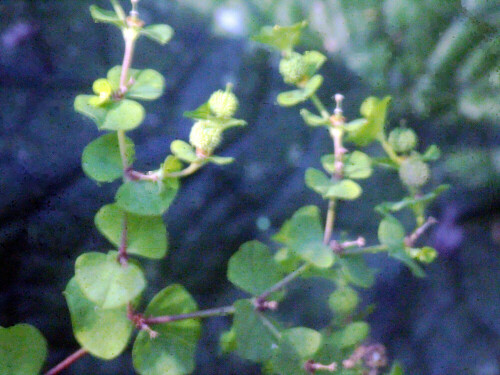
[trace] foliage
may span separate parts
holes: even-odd
[[[194,372],[196,347],[201,334],[201,318],[233,314],[232,329],[221,336],[223,353],[235,352],[244,359],[260,363],[268,374],[297,375],[325,371],[356,375],[383,373],[387,364],[385,349],[379,344],[366,344],[371,329],[363,319],[356,287],[369,288],[374,284],[374,271],[367,266],[362,254],[383,253],[404,263],[418,277],[425,275],[421,263],[433,262],[436,251],[428,246],[417,247],[418,239],[434,220],[426,216],[426,207],[447,187],[442,186],[424,194],[424,188],[430,177],[429,162],[439,158],[439,150],[433,145],[422,154],[418,152],[416,134],[412,132],[410,141],[388,136],[386,120],[391,98],[368,97],[361,105],[359,118],[347,123],[342,110],[343,95],[335,95],[336,106],[332,114],[316,95],[324,80],[318,72],[327,58],[318,51],[295,52],[306,22],[286,27],[266,27],[253,39],[281,52],[280,72],[285,82],[294,86],[292,90],[278,94],[277,101],[280,106],[292,107],[310,100],[318,113],[302,108],[300,114],[308,126],[324,128],[333,141],[333,152],[320,158],[324,170],[309,168],[305,174],[305,184],[328,202],[326,221],[322,224],[320,207],[311,206],[300,207],[272,238],[276,242],[272,247],[257,241],[244,243],[228,262],[228,280],[249,295],[227,306],[200,311],[194,299],[182,285],[168,285],[148,303],[144,313],[137,312],[147,283],[140,261],[132,256],[154,259],[162,259],[168,250],[167,231],[162,218],[175,198],[182,179],[210,163],[225,165],[232,162],[233,158],[214,155],[226,129],[247,125],[245,121],[234,118],[239,102],[230,85],[216,92],[196,109],[184,113],[194,121],[188,142],[175,139],[170,146],[170,153],[156,170],[141,172],[134,169],[135,150],[133,141],[125,134],[141,125],[146,110],[137,100],[156,100],[164,91],[164,78],[152,69],[138,70],[130,68],[136,42],[141,35],[163,44],[167,43],[174,33],[168,25],[146,25],[138,16],[136,0],[128,17],[117,0],[112,0],[113,11],[91,6],[91,14],[95,21],[113,25],[121,30],[125,44],[124,64],[111,68],[105,77],[95,81],[92,87],[95,95],[78,95],[75,100],[75,109],[94,122],[99,130],[108,132],[90,143],[83,152],[82,167],[86,174],[97,183],[109,183],[121,178],[114,202],[104,205],[95,216],[96,227],[115,249],[105,252],[85,252],[76,259],[74,277],[68,282],[65,293],[75,337],[85,353],[107,361],[118,356],[128,347],[135,327],[139,331],[132,348],[133,366],[140,375],[182,375]],[[409,194],[398,202],[382,202],[375,209],[382,216],[378,230],[378,244],[367,246],[364,239],[337,238],[333,232],[337,205],[342,201],[360,199],[363,188],[354,180],[367,179],[373,174],[374,166],[388,167],[398,173]],[[329,280],[337,286],[327,300],[333,316],[329,324],[318,330],[282,322],[275,312],[286,295],[288,285],[296,279],[312,277]],[[46,341],[35,328],[26,324],[0,329],[0,367],[2,374],[39,374],[46,355]],[[348,151],[343,145],[346,140],[360,147],[379,143],[388,157],[376,159],[359,150]],[[409,209],[415,217],[414,229],[410,232],[395,215],[403,209]],[[396,363],[389,374],[402,374],[402,369]],[[396,135],[402,138],[404,131],[396,129]],[[52,375],[61,371],[57,368],[47,373]]]

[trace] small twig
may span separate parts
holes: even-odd
[[[430,217],[419,227],[410,235],[405,238],[405,245],[409,247],[413,247],[415,243],[422,234],[431,226],[437,223],[438,222],[434,217]]]
[[[357,247],[361,248],[365,246],[366,245],[366,241],[363,237],[359,236],[356,240],[352,241],[348,241],[340,242],[333,240],[329,243],[330,246],[334,252],[339,254],[344,252],[347,248],[353,247]]]
[[[342,256],[351,256],[363,254],[373,254],[383,252],[388,250],[388,246],[386,245],[373,245],[375,246],[364,247],[353,249],[346,250],[338,255]]]
[[[45,375],[55,375],[59,373],[68,367],[88,353],[86,349],[80,348],[80,349],[73,353],[47,372],[46,371]]]
[[[308,360],[304,365],[304,370],[309,373],[313,374],[317,371],[324,371],[335,372],[337,369],[337,363],[335,362],[330,363],[332,364],[326,365],[312,361],[314,360]]]
[[[127,307],[127,317],[129,320],[133,322],[137,329],[145,331],[149,334],[150,338],[153,339],[157,337],[159,333],[150,328],[143,314],[135,313],[131,304],[130,302]]]

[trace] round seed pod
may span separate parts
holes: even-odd
[[[408,186],[417,188],[422,186],[429,180],[430,176],[430,170],[427,164],[416,157],[410,157],[403,162],[400,167],[399,174],[400,179],[404,184]]]
[[[289,58],[283,58],[280,62],[279,67],[279,71],[283,78],[286,83],[291,84],[296,84],[302,80],[306,72],[307,68],[306,62],[304,60],[303,56],[298,53],[294,53]]]
[[[416,134],[412,129],[406,128],[395,128],[390,132],[388,140],[389,143],[394,149],[397,153],[407,153],[411,151],[416,148],[418,142],[418,138]]]
[[[214,150],[219,146],[222,140],[222,130],[210,120],[200,120],[195,123],[192,128],[190,134],[190,142],[197,150],[201,150],[205,155],[211,155]]]
[[[237,98],[235,94],[229,91],[218,90],[212,94],[208,101],[210,109],[215,115],[216,117],[227,118],[232,117],[235,113],[238,108],[239,103]]]

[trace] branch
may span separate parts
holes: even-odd
[[[85,349],[81,348],[69,356],[57,365],[44,374],[46,375],[55,375],[59,373],[68,367],[88,353]]]
[[[310,265],[309,263],[305,263],[295,271],[289,274],[283,279],[272,286],[257,297],[256,296],[256,301],[262,301],[267,299],[271,294],[280,290],[303,273],[308,269]]]
[[[143,323],[148,325],[155,324],[160,324],[183,320],[190,319],[204,318],[218,316],[222,316],[234,314],[235,309],[232,305],[216,308],[210,309],[197,311],[192,313],[181,314],[177,315],[172,315],[153,317],[144,318]]]
[[[430,217],[419,227],[410,235],[405,238],[405,245],[409,247],[413,247],[418,238],[431,226],[437,223],[438,222],[434,217]]]

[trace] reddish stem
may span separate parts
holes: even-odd
[[[47,375],[55,375],[59,373],[63,370],[67,368],[82,357],[88,353],[85,349],[81,348],[69,356],[57,365],[44,374]]]

